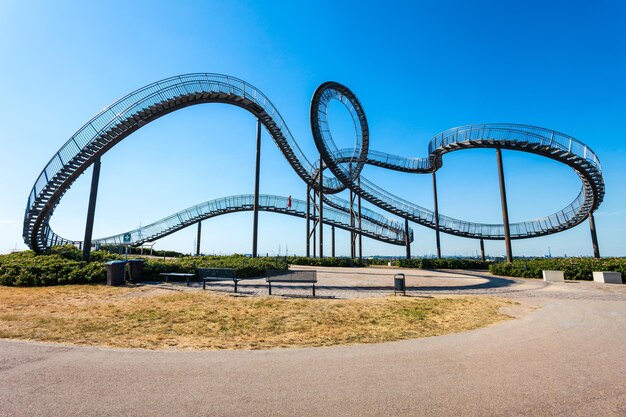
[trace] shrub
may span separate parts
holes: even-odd
[[[125,254],[127,250],[129,255],[150,255],[154,256],[163,257],[182,257],[187,255],[176,251],[168,250],[159,250],[153,249],[152,251],[149,249],[144,249],[142,254],[142,251],[140,247],[136,247],[130,246],[126,249],[123,245],[102,245],[99,247],[99,251],[106,252],[110,254],[117,255],[121,255]]]
[[[316,266],[331,267],[355,267],[363,266],[358,260],[354,260],[350,258],[331,258],[327,258],[293,257],[288,257],[287,260],[289,264],[298,265]]]
[[[15,286],[41,286],[65,284],[96,283],[106,283],[106,261],[124,258],[105,251],[92,251],[91,256],[91,263],[81,262],[82,252],[73,246],[53,248],[44,254],[37,255],[31,251],[18,252],[6,255],[0,255],[0,285]],[[186,257],[166,260],[156,259],[147,259],[144,265],[144,280],[161,280],[160,273],[165,272],[172,272],[195,273],[199,267],[227,268],[235,268],[238,277],[249,277],[264,276],[267,269],[279,269],[285,266],[277,265],[274,258],[259,258],[253,259],[240,255],[226,256]]]
[[[184,257],[173,259],[164,260],[158,259],[147,259],[144,268],[144,280],[156,280],[160,279],[159,273],[169,272],[196,273],[198,268],[231,268],[235,269],[237,276],[243,278],[264,276],[267,269],[283,269],[285,265],[278,264],[274,258],[249,258],[242,255],[233,255],[229,256],[214,256]]]
[[[489,263],[478,259],[462,258],[444,258],[440,259],[418,258],[414,258],[412,259],[399,259],[397,262],[398,266],[405,268],[430,269],[466,269],[470,270],[475,269],[481,270],[488,269]]]
[[[46,254],[36,255],[30,251],[19,252],[6,255],[0,255],[0,285],[17,286],[42,286],[64,284],[91,283],[104,282],[106,278],[106,269],[104,264],[95,262],[87,264],[77,260],[74,252],[66,247],[62,247],[55,251],[51,251]]]
[[[538,259],[519,260],[515,260],[511,263],[501,262],[493,264],[489,267],[491,274],[515,277],[536,278],[542,278],[542,270],[560,270],[564,271],[565,279],[572,280],[593,280],[592,271],[612,271],[621,272],[623,276],[626,276],[626,259],[622,258],[603,258],[599,259],[591,258],[536,258]]]

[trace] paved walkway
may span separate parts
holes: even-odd
[[[504,280],[484,274],[411,271],[408,280],[411,295],[480,293],[511,297],[534,309],[520,318],[478,330],[446,336],[373,345],[260,351],[225,351],[191,352],[124,350],[68,347],[0,340],[0,416],[218,416],[267,415],[278,416],[313,415],[336,416],[423,415],[499,415],[626,416],[626,286],[611,286],[585,282],[546,285],[538,280]],[[389,294],[391,271],[366,269],[355,271],[336,268],[320,273],[321,294],[341,298]],[[263,293],[263,285],[247,281],[241,289]],[[299,289],[283,289],[284,293],[298,295]]]

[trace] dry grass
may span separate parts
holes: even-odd
[[[271,297],[235,297],[204,292],[175,292],[148,287],[122,288],[83,285],[36,288],[0,287],[0,337],[84,345],[157,349],[261,349],[281,347],[328,346],[341,344],[372,343],[440,335],[473,329],[491,324],[507,318],[499,309],[512,303],[501,299],[479,297],[415,298],[396,297],[352,300],[286,299]]]

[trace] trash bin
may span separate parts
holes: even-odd
[[[125,269],[126,261],[111,261],[106,263],[107,267],[107,285],[113,286],[117,286],[125,284]]]
[[[144,261],[143,259],[130,259],[128,260],[130,280],[132,282],[138,282],[142,281],[143,277]]]
[[[395,274],[394,279],[394,297],[399,292],[403,294],[404,295],[406,295],[405,274]]]

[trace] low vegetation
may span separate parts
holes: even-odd
[[[252,258],[241,255],[232,255],[230,256],[211,256],[185,257],[174,259],[147,259],[144,268],[144,280],[155,280],[160,279],[159,274],[163,272],[177,272],[196,273],[198,268],[234,268],[239,278],[264,276],[267,269],[276,269],[287,268],[284,264],[274,258]]]
[[[135,255],[147,255],[159,257],[180,257],[189,256],[180,252],[169,250],[161,250],[146,248],[142,249],[141,247],[127,247],[116,245],[102,245],[99,250],[115,254],[121,255],[126,253],[126,250],[128,250],[128,254]]]
[[[0,255],[0,285],[15,286],[42,286],[63,284],[96,283],[106,281],[106,268],[104,262],[110,255],[106,253],[94,253],[94,261],[88,264],[74,258],[72,251],[59,250],[45,255],[36,255],[30,251],[18,252],[6,255]]]
[[[282,347],[329,346],[341,344],[372,343],[433,336],[474,329],[506,319],[499,309],[512,303],[501,299],[473,297],[437,298],[396,297],[350,300],[308,299],[287,299],[275,297],[236,297],[198,291],[175,292],[151,287],[109,287],[101,285],[68,285],[42,288],[0,287],[0,338],[130,348],[167,349],[261,349]]]
[[[488,269],[490,263],[475,259],[467,258],[450,258],[436,259],[420,258],[406,259],[402,258],[390,259],[389,258],[383,259],[378,258],[364,259],[362,263],[357,259],[343,258],[323,258],[287,257],[288,264],[333,267],[355,267],[385,265],[389,263],[393,266],[405,268],[428,269],[471,269],[484,270]]]
[[[593,280],[592,271],[612,271],[621,272],[622,276],[626,277],[626,258],[603,258],[599,259],[591,258],[536,258],[538,259],[519,260],[515,260],[511,263],[501,262],[492,264],[489,269],[492,274],[497,275],[516,277],[535,278],[542,278],[542,270],[560,270],[564,271],[565,279],[572,280]]]
[[[406,268],[431,269],[456,269],[479,270],[485,270],[489,268],[490,263],[481,260],[468,258],[444,258],[440,259],[418,258],[413,259],[401,259],[396,262],[398,266]]]
[[[359,267],[364,265],[359,262],[358,259],[353,260],[353,259],[345,257],[327,257],[323,258],[291,257],[287,257],[286,259],[289,264],[296,265],[316,266],[327,267]]]
[[[73,246],[61,246],[53,248],[45,254],[36,255],[33,251],[18,252],[0,256],[0,285],[13,286],[42,286],[66,284],[77,284],[102,283],[106,282],[106,266],[104,262],[119,259],[126,259],[123,255],[114,254],[107,251],[92,251],[91,256],[92,262],[86,263],[82,261],[82,253]],[[226,268],[234,268],[240,277],[264,276],[266,269],[278,269],[286,267],[274,258],[261,258],[253,259],[240,255],[223,256],[182,257],[169,259],[147,258],[144,267],[144,280],[160,280],[160,272],[179,272],[196,273],[197,269],[203,267]]]

